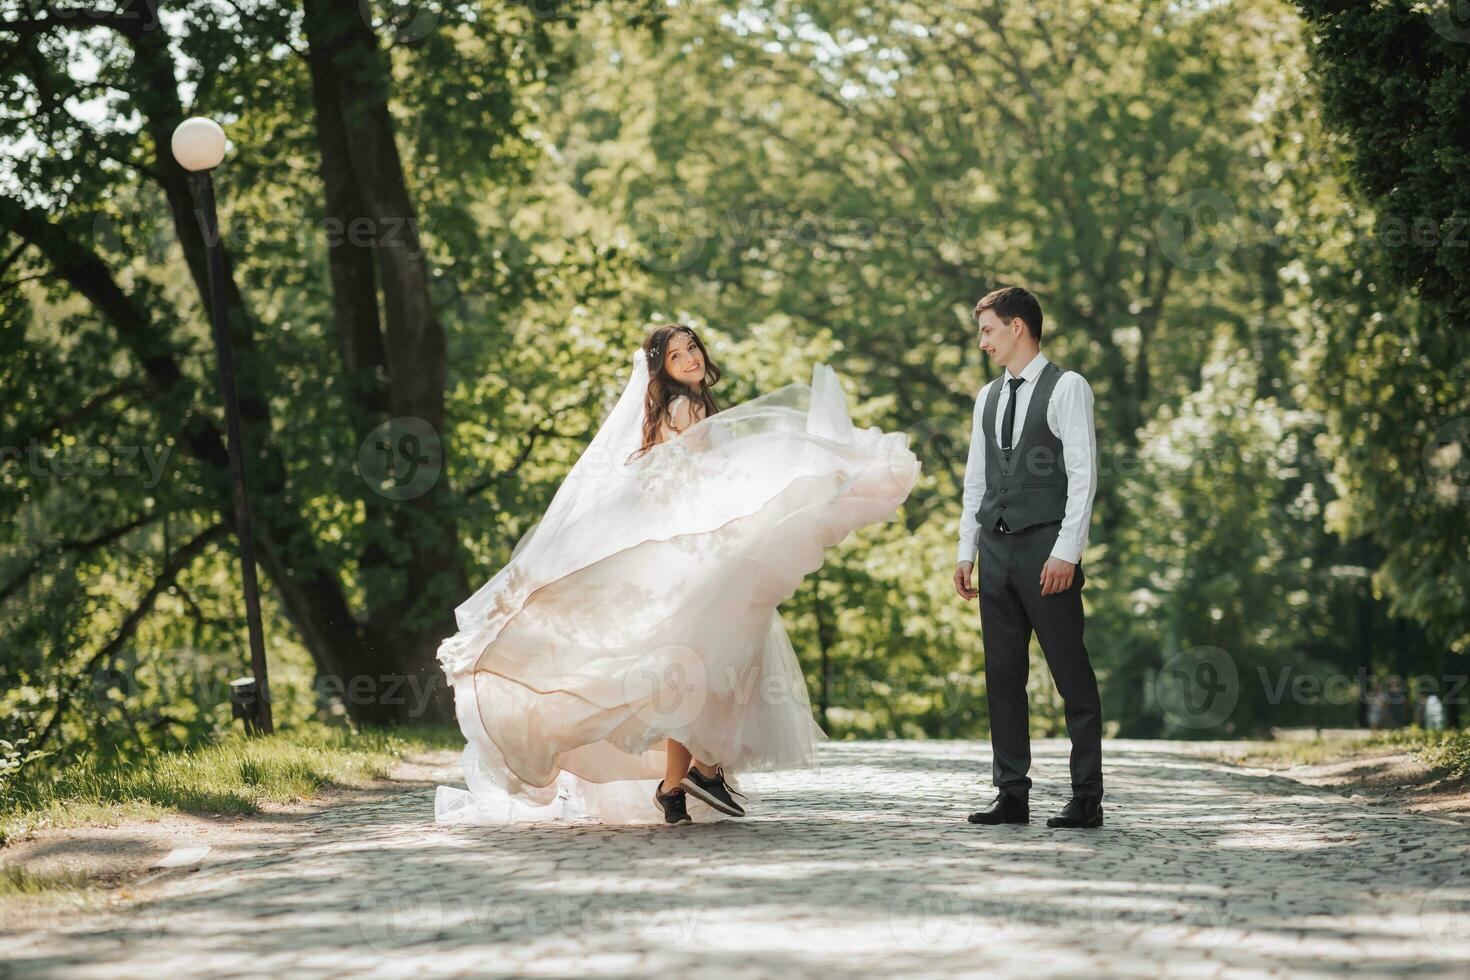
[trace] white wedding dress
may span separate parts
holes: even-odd
[[[468,789],[438,786],[434,810],[439,823],[588,819],[617,824],[662,821],[652,797],[665,769],[665,738],[677,739],[701,761],[723,765],[728,785],[745,794],[748,813],[760,799],[738,780],[744,771],[815,766],[815,745],[827,737],[813,721],[805,681],[776,607],[855,528],[890,519],[916,483],[920,468],[905,433],[853,427],[837,375],[825,363],[814,366],[811,385],[790,384],[700,420],[635,461],[625,459],[640,443],[648,369],[639,348],[624,393],[568,475],[541,520],[521,539],[506,566],[456,610],[459,632],[444,641],[437,656],[454,690],[457,718],[467,742],[461,762]],[[692,795],[687,803],[695,820],[724,819]]]

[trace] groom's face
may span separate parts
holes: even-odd
[[[1011,318],[1008,322],[1001,319],[993,309],[985,309],[978,315],[979,341],[981,348],[999,365],[1003,367],[1007,365],[1015,349],[1019,332],[1026,329],[1023,321],[1016,317]]]

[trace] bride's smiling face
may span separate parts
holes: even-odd
[[[680,332],[673,335],[668,342],[665,357],[665,371],[670,379],[689,387],[697,389],[704,376],[705,365],[701,354],[691,335],[685,332]]]

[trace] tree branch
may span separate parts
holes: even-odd
[[[41,567],[43,556],[49,552],[65,552],[82,554],[116,541],[132,531],[154,522],[157,518],[153,516],[143,516],[132,520],[118,527],[107,530],[93,537],[63,542],[45,549],[42,554],[31,559],[24,570],[0,590],[0,603],[4,602],[28,581]]]
[[[17,437],[16,444],[26,444],[30,441],[43,439],[89,417],[109,401],[121,395],[140,392],[142,387],[134,382],[115,386],[95,396],[79,407],[43,424],[28,437]]]
[[[513,464],[506,468],[467,488],[462,495],[468,500],[478,495],[496,482],[517,472],[528,459],[538,439],[548,435],[563,438],[572,438],[570,434],[556,432],[553,425],[554,421],[575,405],[568,405],[551,412],[527,433],[525,442],[518,453]]]

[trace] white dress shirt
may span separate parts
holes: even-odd
[[[1081,375],[1067,370],[1057,380],[1045,414],[1049,429],[1062,443],[1062,452],[1068,483],[1064,516],[1051,555],[1076,565],[1086,545],[1096,487],[1098,464],[1091,388]],[[1018,376],[1026,380],[1018,389],[1012,442],[1019,437],[1037,379],[1049,360],[1040,351],[1017,376],[1008,369],[981,389],[974,406],[971,438],[964,479],[957,562],[974,561],[976,554],[977,511],[985,490],[985,440],[982,433],[984,406],[991,385],[1002,383],[993,428],[996,444],[1000,445],[1005,411],[1011,396],[1011,386],[1004,381]]]

